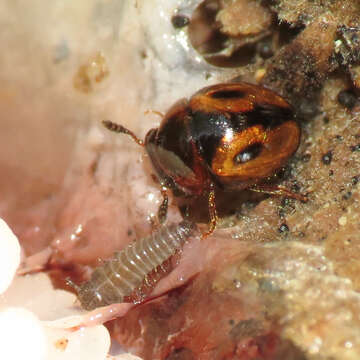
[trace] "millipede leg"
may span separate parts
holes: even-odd
[[[65,281],[66,285],[72,288],[77,292],[81,291],[81,287],[79,286],[75,283],[69,278],[66,278]]]
[[[203,239],[212,234],[215,230],[218,218],[217,215],[215,199],[215,192],[214,185],[212,182],[210,189],[208,199],[208,206],[210,218],[210,223],[209,230],[205,233],[202,234],[201,237]]]

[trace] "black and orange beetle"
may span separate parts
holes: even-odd
[[[289,103],[276,93],[260,86],[243,82],[212,85],[202,89],[193,95],[189,100],[183,99],[174,104],[165,115],[159,127],[148,132],[144,141],[140,140],[130,131],[122,126],[109,121],[103,121],[104,125],[110,130],[130,135],[137,143],[144,146],[158,175],[162,188],[163,200],[158,213],[160,221],[165,221],[168,201],[167,189],[180,190],[183,194],[193,196],[208,196],[210,227],[203,237],[212,233],[216,226],[217,219],[215,199],[215,188],[232,191],[246,189],[273,194],[284,195],[305,201],[305,197],[278,186],[270,186],[262,183],[285,165],[288,159],[298,149],[301,133],[300,128],[294,117],[294,113]]]

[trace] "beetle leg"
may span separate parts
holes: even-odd
[[[167,189],[166,187],[162,185],[160,190],[163,198],[163,200],[158,209],[158,211],[157,215],[159,223],[162,224],[165,222],[167,216],[168,206],[168,198]]]
[[[214,185],[215,184],[211,183],[210,189],[208,197],[208,206],[210,218],[210,224],[209,229],[207,232],[202,234],[201,237],[203,239],[207,237],[213,233],[216,227],[217,221],[218,220],[216,208],[215,197],[215,190]]]
[[[138,145],[143,146],[144,146],[144,141],[140,139],[131,131],[119,124],[113,122],[109,120],[103,120],[102,123],[108,130],[118,133],[122,133],[130,136]]]
[[[276,186],[266,185],[260,184],[262,185],[256,185],[249,188],[248,189],[252,191],[257,192],[280,196],[284,196],[298,200],[302,202],[307,202],[308,200],[307,196],[302,194],[296,193],[286,188],[281,186]]]

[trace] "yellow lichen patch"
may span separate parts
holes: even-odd
[[[109,74],[109,71],[105,56],[99,52],[94,56],[89,58],[87,62],[79,67],[77,72],[75,75],[73,80],[74,88],[84,93],[88,93],[93,91],[96,84],[104,80]]]

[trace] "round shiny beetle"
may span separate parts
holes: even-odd
[[[215,188],[232,191],[245,189],[272,194],[283,195],[305,201],[307,197],[278,186],[271,186],[261,183],[284,166],[288,159],[298,148],[301,132],[290,104],[277,94],[261,86],[241,82],[219,84],[203,88],[192,96],[189,100],[183,99],[174,104],[164,116],[159,128],[149,130],[144,141],[136,137],[132,132],[120,125],[109,121],[102,121],[109,130],[130,135],[138,144],[144,146],[159,177],[163,199],[158,212],[159,221],[163,222],[166,218],[168,201],[167,189],[180,190],[184,195],[197,196],[207,195],[210,219],[210,228],[203,236],[204,238],[213,232],[216,226],[217,218],[215,199]]]

